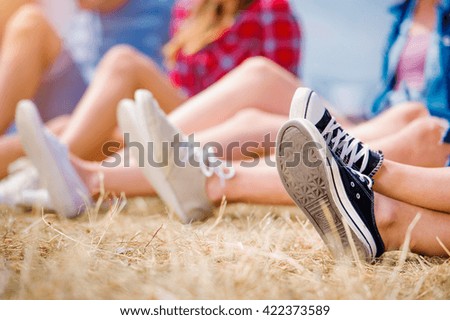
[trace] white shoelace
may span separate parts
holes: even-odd
[[[359,180],[363,183],[367,183],[365,184],[369,187],[368,188],[372,189],[373,185],[373,180],[369,177],[365,175],[358,171],[351,168],[349,169],[355,174],[359,176]]]
[[[208,163],[215,163],[220,162],[220,165],[210,166],[204,162],[203,153],[201,148],[196,150],[195,153],[197,159],[200,165],[200,168],[203,174],[207,177],[211,177],[215,174],[218,176],[222,189],[225,185],[226,181],[234,177],[235,175],[235,169],[232,167],[226,167],[222,161],[216,157],[211,155],[215,153],[212,147],[207,148],[207,154],[209,155],[208,160],[207,158]]]
[[[334,152],[341,148],[340,158],[343,160],[348,156],[348,161],[347,165],[351,167],[360,159],[363,158],[361,166],[359,169],[360,171],[364,171],[368,163],[369,157],[369,148],[363,144],[361,149],[358,153],[358,148],[359,140],[348,135],[336,121],[333,117],[323,131],[322,135],[325,139],[328,146],[333,143],[331,150]],[[337,134],[333,138],[333,133],[337,128]]]

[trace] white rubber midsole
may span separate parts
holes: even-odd
[[[302,119],[306,118],[306,109],[308,106],[308,101],[310,98],[313,92],[312,90],[305,88],[298,88],[295,93],[292,99],[291,104],[290,110],[289,119],[301,118]]]

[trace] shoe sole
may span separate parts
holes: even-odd
[[[203,219],[205,217],[189,217],[185,215],[181,205],[175,196],[169,183],[167,183],[165,175],[160,168],[153,168],[144,160],[144,165],[139,167],[158,195],[168,207],[170,207],[184,224],[190,223],[194,221]],[[119,105],[118,112],[118,120],[121,130],[130,134],[131,141],[137,141],[143,145],[145,150],[144,154],[148,155],[147,139],[145,138],[146,133],[143,129],[142,125],[139,125],[136,117],[139,116],[137,106],[126,103],[124,101]],[[132,150],[131,153],[134,159],[139,159],[139,155]]]
[[[146,90],[137,90],[135,96],[135,100],[137,104],[138,116],[141,121],[140,125],[148,129],[149,139],[151,139],[153,130],[161,130],[162,121],[167,121],[167,117],[152,94]],[[188,223],[205,220],[213,214],[213,207],[209,200],[204,198],[200,201],[200,196],[195,198],[196,206],[187,210],[185,209],[185,205],[173,190],[171,184],[167,183],[167,176],[162,177],[165,190],[170,189],[170,198],[172,202],[165,202],[169,204],[174,202],[173,209],[183,223]],[[184,135],[178,128],[169,122],[162,126],[171,126],[173,132],[181,135]],[[147,162],[145,165],[144,170],[150,171],[154,169]],[[156,119],[156,121],[151,121],[151,119]],[[191,201],[191,199],[186,200],[187,201]]]
[[[72,205],[74,202],[70,194],[74,191],[69,188],[63,175],[58,168],[57,161],[51,156],[51,152],[48,147],[47,142],[42,130],[43,125],[35,107],[30,101],[20,102],[17,108],[16,117],[16,122],[22,145],[27,154],[37,169],[42,180],[46,184],[54,210],[61,216],[67,218],[73,218],[79,215],[84,208]],[[34,137],[30,140],[28,137]]]
[[[375,255],[376,247],[374,239],[351,204],[346,194],[339,172],[338,164],[327,150],[326,143],[313,124],[306,120],[290,120],[281,128],[277,138],[277,168],[283,184],[286,190],[290,196],[311,222],[321,237],[337,258],[342,252],[348,254],[350,246],[349,239],[342,220],[344,220],[349,227],[353,241],[360,256],[370,261]],[[303,160],[294,167],[291,163],[294,155],[303,149],[304,145],[309,142],[319,143],[320,148],[309,148],[308,153],[308,159],[312,159],[314,162],[318,161],[319,165],[315,166],[307,166]],[[292,144],[290,148],[282,146],[288,143]]]

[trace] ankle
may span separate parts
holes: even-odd
[[[225,194],[224,189],[221,185],[220,183],[220,179],[215,175],[211,176],[212,177],[207,178],[205,186],[206,190],[206,193],[209,199],[212,203],[217,204],[221,202],[223,197]]]
[[[86,180],[83,180],[85,183],[90,193],[93,197],[100,194],[102,190],[103,180],[103,175],[99,172],[91,172],[87,178]]]
[[[89,162],[76,158],[72,158],[71,161],[78,174],[82,180],[92,196],[96,195],[101,192],[102,179],[101,175],[98,170],[98,168],[94,168]]]
[[[397,219],[397,210],[398,208],[397,201],[379,194],[375,193],[374,201],[375,201],[374,211],[377,229],[384,243],[385,251],[398,250],[403,242],[396,238],[397,234],[394,230],[396,225]]]

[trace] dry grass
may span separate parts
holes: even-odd
[[[95,210],[73,221],[61,220],[54,215],[0,208],[0,297],[4,299],[386,299],[450,299],[450,261],[397,252],[386,253],[377,264],[355,264],[348,261],[334,261],[312,227],[294,207],[267,207],[238,204],[216,212],[214,217],[203,223],[183,226],[172,217],[167,218],[166,210],[158,199],[134,199],[122,210],[120,203],[108,212],[97,214]]]

